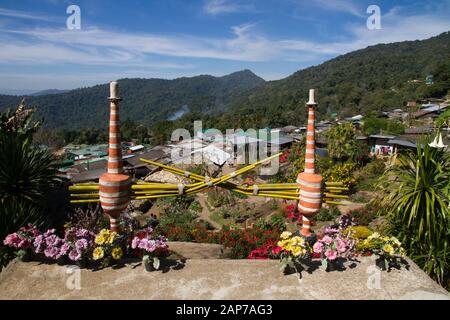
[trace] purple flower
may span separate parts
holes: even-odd
[[[139,247],[140,239],[138,237],[134,237],[136,238],[133,238],[131,246],[132,249],[135,249]]]
[[[86,239],[80,239],[76,241],[75,244],[76,249],[80,251],[85,250],[88,248],[88,243]]]
[[[67,253],[70,249],[71,248],[69,244],[68,243],[64,243],[61,247],[60,250],[60,254],[62,255],[66,255]]]
[[[44,252],[45,256],[52,259],[57,259],[61,256],[59,248],[55,247],[49,247],[44,250]]]
[[[42,235],[38,235],[35,240],[33,246],[34,244],[35,252],[37,253],[41,253],[44,249],[44,245],[43,247],[44,241],[44,236]]]
[[[77,261],[81,260],[81,252],[80,252],[77,250],[71,250],[69,254],[69,259],[73,261]]]

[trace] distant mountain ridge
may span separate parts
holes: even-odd
[[[121,106],[121,119],[129,118],[141,123],[151,124],[175,116],[180,109],[186,107],[192,112],[213,114],[222,112],[231,99],[264,84],[265,80],[246,69],[220,77],[205,75],[178,78],[173,80],[157,79],[126,78],[118,80],[120,85],[120,94],[123,99]],[[106,127],[109,114],[107,98],[109,94],[109,84],[101,84],[96,86],[49,94],[39,94],[26,97],[26,104],[37,107],[37,117],[43,118],[45,127],[72,129],[95,127]],[[0,111],[17,105],[22,97],[16,96],[0,95]]]
[[[401,108],[410,100],[431,96],[444,96],[450,89],[450,31],[428,39],[376,45],[342,55],[318,65],[301,70],[281,80],[267,82],[247,69],[220,77],[202,75],[171,80],[157,79],[120,79],[120,96],[124,99],[121,105],[121,117],[152,126],[161,121],[173,120],[173,126],[186,126],[192,123],[192,119],[203,119],[207,125],[220,129],[241,127],[246,128],[276,127],[290,124],[304,125],[306,113],[304,105],[310,88],[318,88],[318,118],[324,118],[335,112],[342,116]],[[27,97],[27,104],[37,106],[37,116],[44,118],[46,127],[72,129],[107,126],[108,112],[107,101],[108,83],[57,94],[50,94]],[[18,104],[20,97],[16,96],[0,95],[0,111]],[[435,84],[428,86],[423,83],[411,83],[413,79],[425,79],[428,74],[434,75]]]
[[[30,96],[38,96],[54,94],[59,94],[64,93],[70,91],[70,90],[51,89],[45,89],[47,90],[43,90],[30,94]]]
[[[271,81],[232,101],[229,107],[230,112],[224,115],[219,122],[228,125],[232,123],[241,127],[260,127],[269,126],[274,127],[292,124],[304,124],[306,111],[303,104],[307,99],[308,89],[316,88],[318,92],[318,115],[323,117],[332,112],[336,112],[343,116],[366,114],[371,111],[391,110],[405,106],[407,101],[430,96],[442,96],[450,91],[450,31],[428,39],[376,45],[342,55],[318,65],[301,70],[281,80]],[[426,86],[424,80],[428,74],[434,75],[435,82],[434,86]],[[421,84],[409,83],[414,79],[422,80]]]

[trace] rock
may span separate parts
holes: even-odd
[[[130,212],[137,211],[141,212],[142,213],[147,213],[152,207],[155,202],[155,200],[153,199],[145,199],[141,200],[131,200],[128,209]]]
[[[0,275],[0,299],[184,299],[217,299],[221,300],[244,299],[260,300],[293,299],[297,300],[306,299],[348,299],[352,300],[367,299],[373,300],[424,299],[449,299],[449,293],[426,275],[418,266],[408,259],[411,268],[384,272],[380,271],[369,257],[360,257],[355,267],[340,271],[326,272],[320,268],[309,273],[303,271],[300,281],[296,274],[285,275],[279,269],[279,262],[275,260],[231,260],[210,258],[206,259],[188,259],[182,264],[172,263],[178,266],[166,271],[144,272],[142,266],[136,267],[141,262],[129,263],[120,268],[107,268],[93,272],[87,268],[79,270],[80,280],[78,289],[73,287],[75,273],[68,271],[67,267],[54,264],[44,264],[37,262],[12,262]],[[181,254],[203,254],[210,249],[191,243],[177,249]],[[171,243],[172,250],[176,248],[177,243]]]

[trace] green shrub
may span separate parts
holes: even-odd
[[[207,197],[208,204],[215,208],[225,206],[234,205],[236,202],[236,198],[235,193],[230,192],[230,191],[219,188],[213,188],[208,192]]]
[[[316,221],[332,221],[341,216],[341,213],[337,206],[336,206],[333,205],[328,208],[322,207],[319,212],[315,218]]]
[[[189,209],[192,210],[196,212],[200,212],[202,211],[202,207],[198,200],[194,200],[189,206]]]
[[[372,204],[370,203],[368,204],[362,208],[351,210],[346,214],[353,219],[356,224],[361,225],[367,226],[368,225],[376,218],[377,214],[377,208]]]
[[[349,236],[347,235],[351,234],[350,238],[357,240],[363,240],[370,236],[373,232],[366,226],[350,226],[343,230],[343,235],[345,236]]]
[[[9,110],[0,114],[0,240],[2,241],[7,235],[16,231],[29,222],[38,225],[54,220],[49,216],[51,200],[49,201],[50,193],[60,185],[62,179],[58,177],[58,167],[52,154],[45,150],[40,150],[32,145],[33,134],[40,128],[40,123],[32,122],[31,118],[34,110],[25,108],[23,103],[14,111]],[[0,268],[5,265],[10,257],[7,249],[1,249]]]
[[[428,145],[430,138],[418,143],[415,150],[400,154],[395,165],[388,169],[380,179],[380,183],[377,188],[381,195],[380,202],[386,212],[392,226],[391,231],[403,243],[408,255],[434,279],[444,286],[448,286],[450,279],[450,256],[449,252],[450,234],[450,216],[449,212],[450,200],[450,156],[447,150],[432,148]]]
[[[357,163],[339,163],[322,172],[323,177],[324,181],[335,182],[342,182],[346,187],[351,188],[356,185],[357,179],[353,172],[357,169]]]

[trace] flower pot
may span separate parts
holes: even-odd
[[[153,265],[152,261],[148,261],[150,262],[146,262],[142,263],[144,264],[144,267],[145,271],[150,272],[158,270],[153,266]]]
[[[56,260],[56,263],[61,266],[64,265],[68,264],[67,263],[66,257],[64,256],[61,257]]]
[[[335,261],[328,261],[326,271],[329,272],[336,271],[337,269],[337,267]]]
[[[32,259],[32,252],[29,250],[20,250],[17,254],[18,259],[23,262],[30,262]]]
[[[387,271],[389,268],[389,262],[386,258],[382,257],[378,257],[375,261],[376,265],[379,269],[383,271]]]
[[[149,272],[158,270],[160,266],[160,260],[157,258],[155,257],[151,258],[153,257],[144,256],[143,261],[144,269]]]
[[[88,264],[87,260],[86,259],[82,259],[78,261],[77,260],[76,264],[80,269],[84,269],[87,268]]]

